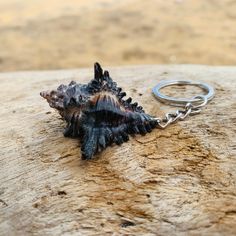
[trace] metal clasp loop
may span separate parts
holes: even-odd
[[[162,81],[153,88],[153,92],[157,99],[161,101],[162,102],[175,106],[180,106],[185,108],[186,104],[190,103],[196,108],[204,106],[214,97],[215,92],[213,87],[205,83],[192,81],[178,80],[165,80],[167,81]],[[187,85],[196,86],[201,88],[207,93],[204,95],[197,95],[191,98],[178,98],[172,97],[165,95],[160,92],[161,89],[168,86],[172,86],[173,85]]]
[[[185,107],[184,108],[184,110],[178,110],[173,113],[167,113],[163,119],[154,116],[153,120],[157,122],[157,125],[161,128],[165,128],[169,125],[179,120],[183,120],[190,115],[194,115],[199,113],[201,112],[201,108],[205,106],[214,96],[215,93],[213,87],[205,83],[196,82],[192,81],[184,81],[172,80],[168,81],[163,81],[161,82],[153,88],[153,92],[159,101],[175,106]],[[191,98],[176,98],[167,96],[160,93],[160,89],[172,85],[190,85],[197,86],[201,88],[206,91],[207,95],[197,95]]]

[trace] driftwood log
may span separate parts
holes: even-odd
[[[65,124],[59,117],[58,113],[50,108],[46,102],[38,95],[40,91],[53,88],[62,83],[69,83],[72,79],[86,84],[93,76],[92,69],[61,71],[4,73],[0,74],[1,95],[0,108],[0,235],[151,235],[236,235],[236,145],[235,141],[236,121],[236,67],[218,67],[182,65],[178,66],[148,66],[109,68],[112,78],[151,114],[162,117],[166,112],[175,110],[175,108],[159,103],[153,96],[150,89],[161,80],[170,79],[188,79],[206,81],[216,88],[216,96],[199,115],[190,117],[163,130],[157,129],[145,136],[135,136],[121,146],[109,147],[90,161],[82,161],[78,140],[66,138],[62,134]],[[194,94],[202,90],[192,88],[185,93],[183,87],[166,88],[165,93],[178,96]]]

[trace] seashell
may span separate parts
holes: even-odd
[[[79,84],[72,80],[68,85],[61,84],[56,90],[48,91],[44,91],[39,94],[46,99],[50,106],[50,107],[55,108],[66,122],[67,126],[64,132],[64,136],[69,137],[76,137],[80,138],[82,144],[81,149],[82,155],[82,159],[91,159],[97,152],[101,151],[113,143],[120,145],[129,140],[129,135],[136,134],[140,134],[144,135],[156,127],[157,123],[153,116],[146,114],[142,107],[136,102],[132,103],[132,98],[124,99],[126,94],[111,78],[108,71],[104,71],[98,63],[94,63],[94,78],[87,84]]]

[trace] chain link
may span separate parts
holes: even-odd
[[[205,106],[207,103],[207,99],[205,96],[199,95],[197,96],[196,96],[192,99],[200,99],[200,100],[197,105],[193,105],[193,103],[189,102],[185,105],[183,110],[179,110],[179,109],[174,113],[166,113],[164,118],[154,118],[155,121],[157,121],[159,127],[164,129],[165,128],[171,124],[180,120],[182,121],[183,120],[190,115],[193,115],[198,114],[201,112],[201,108]]]

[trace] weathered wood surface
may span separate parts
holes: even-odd
[[[161,79],[190,79],[208,82],[216,87],[216,97],[201,114],[175,124],[164,130],[157,129],[145,136],[137,136],[121,146],[111,146],[91,161],[82,161],[78,141],[63,137],[62,131],[65,124],[39,95],[39,91],[56,87],[61,83],[68,83],[71,79],[83,82],[89,81],[93,74],[92,70],[83,69],[70,71],[10,73],[0,74],[1,96],[0,107],[0,146],[0,235],[198,235],[236,235],[236,157],[235,149],[236,99],[236,67],[184,66],[149,66],[110,68],[111,75],[133,98],[143,105],[148,113],[159,116],[175,108],[160,104],[151,93],[151,88]],[[177,87],[175,91],[165,90],[173,94],[182,94],[183,90]]]

